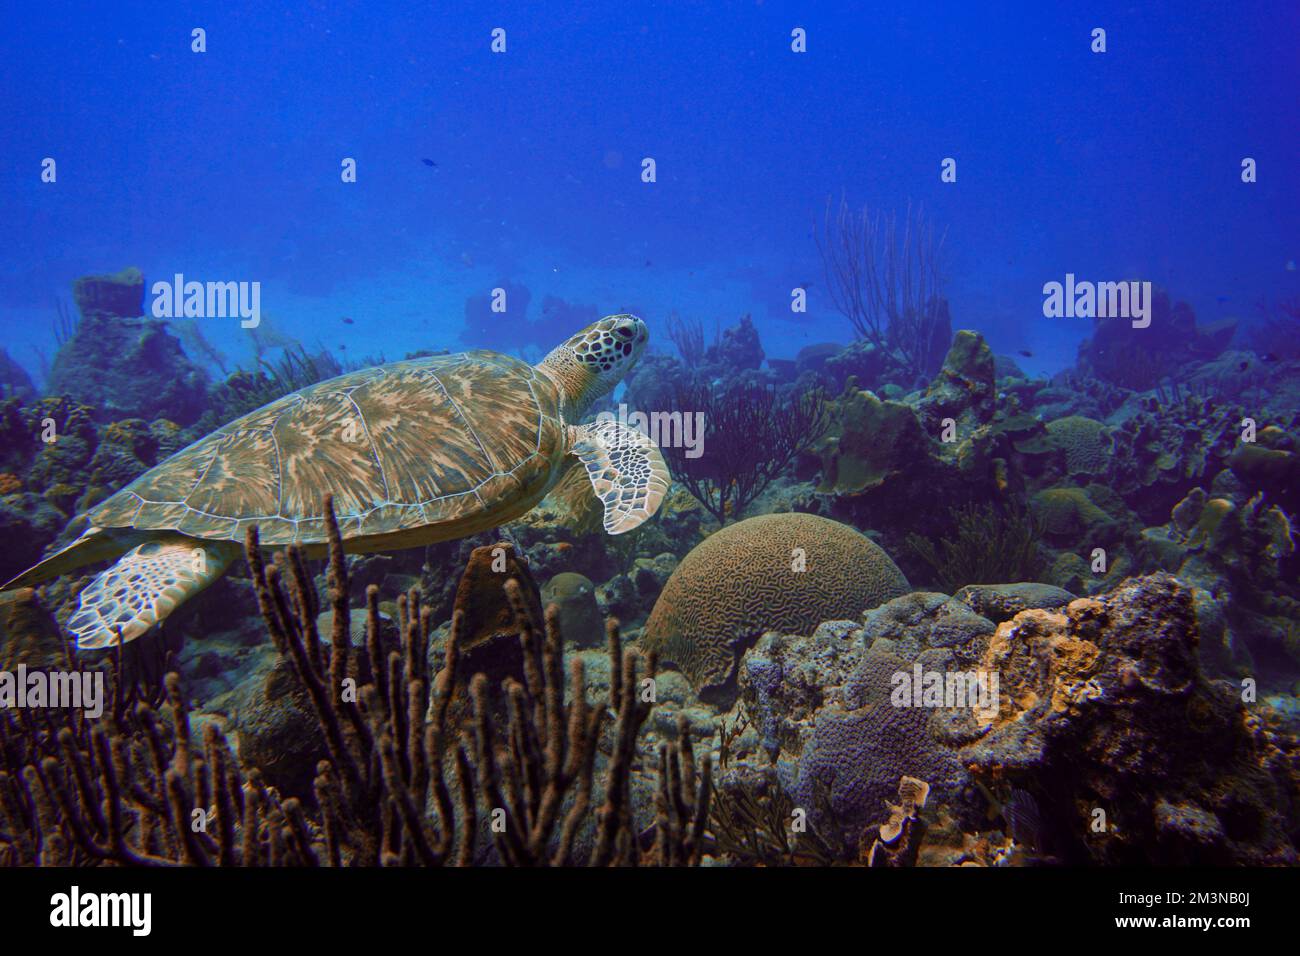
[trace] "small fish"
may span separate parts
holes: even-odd
[[[1018,843],[1029,848],[1039,848],[1041,837],[1041,818],[1037,802],[1029,792],[1015,788],[1002,807],[1002,813],[1012,837]]]
[[[1239,371],[1246,371],[1249,367],[1249,360],[1244,360],[1239,363]]]
[[[1277,360],[1276,354],[1271,352],[1267,352],[1259,355],[1260,360],[1266,362],[1273,362]]]
[[[422,163],[428,167],[433,168],[438,168],[436,162],[428,158],[422,158]]]
[[[354,324],[354,320],[352,318],[345,316],[340,320],[345,324],[350,325]]]
[[[339,344],[337,349],[345,351],[347,347],[345,344]]]
[[[1286,271],[1292,272],[1296,271],[1296,264],[1295,260],[1288,260],[1285,266]]]
[[[1026,349],[1021,349],[1016,353],[1024,357],[1031,358],[1033,357],[1033,351]]]

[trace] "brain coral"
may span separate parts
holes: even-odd
[[[1072,475],[1082,474],[1097,475],[1107,472],[1110,456],[1111,442],[1103,424],[1091,418],[1075,415],[1052,421],[1046,425],[1049,443],[1063,451],[1068,472]]]
[[[647,622],[641,645],[678,665],[697,692],[725,684],[734,670],[737,654],[768,629],[788,634],[811,634],[821,621],[858,618],[866,610],[910,591],[906,578],[886,553],[866,537],[849,526],[814,515],[789,513],[754,517],[721,529],[692,550],[669,578]]]
[[[1031,500],[1031,511],[1048,537],[1058,539],[1074,539],[1091,529],[1107,523],[1109,518],[1106,512],[1095,504],[1084,489],[1075,487],[1056,487],[1039,492]]]

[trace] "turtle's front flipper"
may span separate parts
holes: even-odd
[[[635,529],[655,513],[668,490],[671,478],[661,453],[655,444],[641,432],[613,421],[606,420],[576,427],[572,451],[583,464],[596,495],[604,505],[604,530],[614,536]]]
[[[97,576],[81,593],[79,608],[67,623],[79,649],[95,649],[114,646],[118,629],[123,643],[136,639],[165,618],[183,602],[219,578],[242,550],[233,542],[201,540],[178,534],[160,534],[129,551],[111,567]]]

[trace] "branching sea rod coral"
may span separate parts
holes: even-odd
[[[112,672],[114,709],[100,722],[63,711],[8,710],[0,718],[0,864],[74,866],[104,864],[137,866],[271,864],[301,863],[308,825],[298,800],[284,800],[263,782],[258,770],[241,771],[222,732],[212,723],[204,725],[202,749],[196,746],[178,675],[168,674],[163,703],[140,700],[129,706],[119,659]]]
[[[703,442],[703,454],[694,455],[678,441],[661,448],[670,463],[672,476],[688,490],[720,524],[739,519],[751,503],[799,456],[809,449],[824,433],[829,423],[825,398],[821,391],[811,391],[785,401],[773,389],[755,385],[734,385],[722,391],[701,382],[678,386],[674,396],[675,408],[685,414],[702,414],[707,428]]]
[[[907,207],[900,239],[893,214],[886,219],[865,209],[855,215],[843,198],[838,205],[828,200],[823,222],[814,235],[824,264],[828,292],[835,307],[850,321],[859,337],[899,357],[912,377],[929,376],[938,370],[952,336],[946,300],[942,299],[942,275],[943,233],[935,240],[932,226],[919,208]]]
[[[315,630],[315,598],[299,551],[289,548],[290,592],[285,595],[277,566],[264,564],[252,530],[247,549],[261,608],[278,645],[286,648],[310,695],[331,753],[317,786],[326,834],[334,833],[341,847],[330,855],[361,862],[438,864],[448,862],[453,842],[458,842],[455,861],[472,862],[475,831],[474,782],[486,814],[504,825],[492,828],[499,860],[510,865],[569,864],[575,835],[590,805],[597,743],[606,709],[615,712],[614,745],[607,765],[591,865],[636,863],[640,852],[631,824],[629,775],[638,733],[650,710],[639,692],[640,682],[655,675],[655,659],[650,655],[643,673],[619,642],[617,622],[608,624],[611,683],[608,701],[591,707],[585,701],[582,661],[575,661],[570,674],[570,704],[564,705],[562,640],[556,610],[547,611],[544,638],[540,636],[516,581],[506,582],[523,652],[524,681],[504,681],[508,719],[503,742],[499,742],[484,675],[468,682],[473,708],[471,727],[456,729],[448,719],[448,706],[459,683],[460,615],[454,616],[442,667],[429,684],[426,659],[431,614],[420,609],[417,591],[399,603],[401,648],[386,654],[379,637],[378,588],[368,589],[367,657],[373,678],[351,702],[343,691],[348,678],[361,670],[348,660],[347,576],[341,540],[327,499],[334,630],[328,667]],[[680,791],[696,774],[680,774],[666,785],[674,800],[707,807],[710,775],[705,771],[695,792]],[[676,766],[695,761],[685,741],[676,752]],[[444,772],[452,764],[458,793],[454,806]],[[574,802],[561,822],[560,807],[570,794]],[[672,838],[679,848],[686,844],[679,833]],[[432,798],[432,820],[425,810]]]
[[[702,362],[706,351],[706,340],[702,321],[697,317],[682,317],[674,310],[668,317],[667,327],[669,338],[676,347],[683,363],[688,368],[694,368]],[[714,333],[716,339],[720,333]]]
[[[955,531],[935,543],[917,534],[908,535],[907,544],[931,569],[941,590],[953,595],[964,585],[1013,583],[1036,580],[1043,570],[1043,562],[1038,551],[1038,528],[1034,519],[1021,507],[1011,506],[1004,509],[973,504],[949,511],[949,524]]]
[[[616,621],[607,625],[612,681],[608,699],[587,703],[582,660],[574,660],[569,676],[570,703],[565,704],[563,642],[554,608],[539,631],[515,581],[506,583],[523,651],[523,681],[505,680],[507,721],[500,734],[484,675],[467,681],[472,704],[462,724],[452,700],[463,692],[460,640],[463,612],[455,613],[441,668],[431,676],[427,660],[432,617],[414,592],[399,601],[399,639],[395,647],[380,639],[378,588],[367,589],[367,641],[361,653],[351,654],[346,561],[332,507],[327,500],[330,598],[334,608],[332,642],[327,652],[316,628],[318,601],[301,551],[290,547],[278,563],[266,564],[253,528],[246,547],[259,606],[275,644],[304,685],[325,739],[329,757],[318,763],[314,807],[296,798],[283,799],[256,768],[242,768],[216,723],[206,719],[197,748],[178,675],[167,675],[164,698],[140,699],[115,675],[113,708],[101,722],[66,712],[6,712],[0,716],[0,863],[80,865],[98,862],[126,865],[370,865],[469,864],[483,859],[475,850],[480,808],[491,821],[497,861],[510,865],[562,865],[578,861],[575,838],[598,798],[594,845],[586,861],[592,865],[698,863],[713,785],[707,756],[698,771],[688,733],[662,745],[654,845],[644,853],[634,830],[630,778],[640,730],[652,706],[642,683],[655,674],[655,660],[623,651]],[[611,753],[601,774],[595,772],[606,711],[615,712]],[[118,652],[113,674],[124,673]]]

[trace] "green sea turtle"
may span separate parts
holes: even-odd
[[[604,508],[604,529],[612,535],[632,530],[655,513],[670,483],[660,450],[644,434],[613,421],[578,424],[594,400],[610,391],[639,358],[649,338],[645,323],[630,314],[601,318],[554,349],[537,367],[489,350],[421,358],[358,370],[293,392],[220,428],[155,467],[88,512],[88,528],[79,539],[4,585],[1,590],[30,586],[99,560],[119,559],[86,587],[68,624],[80,648],[100,648],[137,638],[221,575],[241,553],[248,526],[256,525],[264,545],[300,544],[312,556],[325,551],[324,496],[331,494],[341,533],[352,553],[394,550],[472,535],[517,518],[538,503],[578,458]]]

